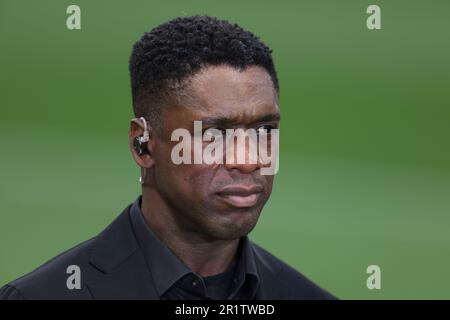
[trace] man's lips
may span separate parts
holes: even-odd
[[[248,186],[242,185],[230,185],[218,190],[217,194],[221,199],[233,207],[237,207],[242,208],[255,206],[263,189],[261,186],[255,185]]]

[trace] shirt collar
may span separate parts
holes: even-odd
[[[155,286],[160,297],[176,282],[185,275],[191,273],[188,267],[161,241],[153,232],[146,222],[141,211],[140,205],[141,203],[141,195],[133,204],[130,210],[130,213],[133,227],[139,244],[143,252],[144,256],[153,278]]]
[[[135,232],[138,243],[142,250],[149,269],[151,273],[157,291],[160,297],[179,280],[188,274],[193,273],[153,232],[145,220],[141,210],[141,202],[142,196],[140,196],[132,205],[130,209],[130,214],[133,228]],[[236,296],[244,285],[248,281],[250,285],[249,299],[254,297],[259,284],[259,277],[254,254],[253,246],[247,236],[241,238],[236,269],[231,297]]]
[[[255,296],[259,285],[260,279],[257,268],[255,260],[255,256],[252,244],[248,237],[244,235],[241,239],[239,251],[239,258],[234,278],[230,297],[233,299],[235,298],[239,298],[241,291],[246,291],[242,294],[244,299],[253,299]]]

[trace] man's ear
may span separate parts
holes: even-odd
[[[150,126],[148,124],[144,118],[133,118],[130,123],[129,139],[129,143],[130,149],[134,159],[138,165],[142,168],[151,168],[154,164],[154,158],[153,153],[155,140],[154,133],[154,129]],[[147,136],[148,133],[148,141],[145,141]],[[144,131],[147,130],[147,133]]]

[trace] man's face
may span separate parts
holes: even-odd
[[[248,67],[244,72],[228,66],[213,66],[205,68],[191,78],[185,97],[179,99],[179,105],[163,112],[163,128],[155,146],[154,159],[154,167],[155,187],[174,215],[174,219],[182,229],[199,234],[209,239],[227,240],[240,238],[250,232],[256,224],[261,211],[272,191],[273,175],[261,175],[259,164],[245,164],[229,163],[206,165],[208,164],[174,164],[171,158],[172,148],[179,142],[170,140],[172,131],[179,128],[185,128],[194,136],[193,124],[194,120],[203,121],[203,131],[210,128],[227,129],[269,128],[279,128],[279,110],[276,93],[271,78],[265,70],[259,67]]]

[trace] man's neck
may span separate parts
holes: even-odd
[[[226,271],[235,261],[239,244],[239,239],[229,240],[217,240],[207,239],[196,232],[191,232],[187,230],[183,230],[174,220],[174,216],[162,200],[149,189],[144,195],[144,189],[143,192],[141,210],[146,222],[158,238],[189,268],[193,272],[203,277],[219,274]]]

